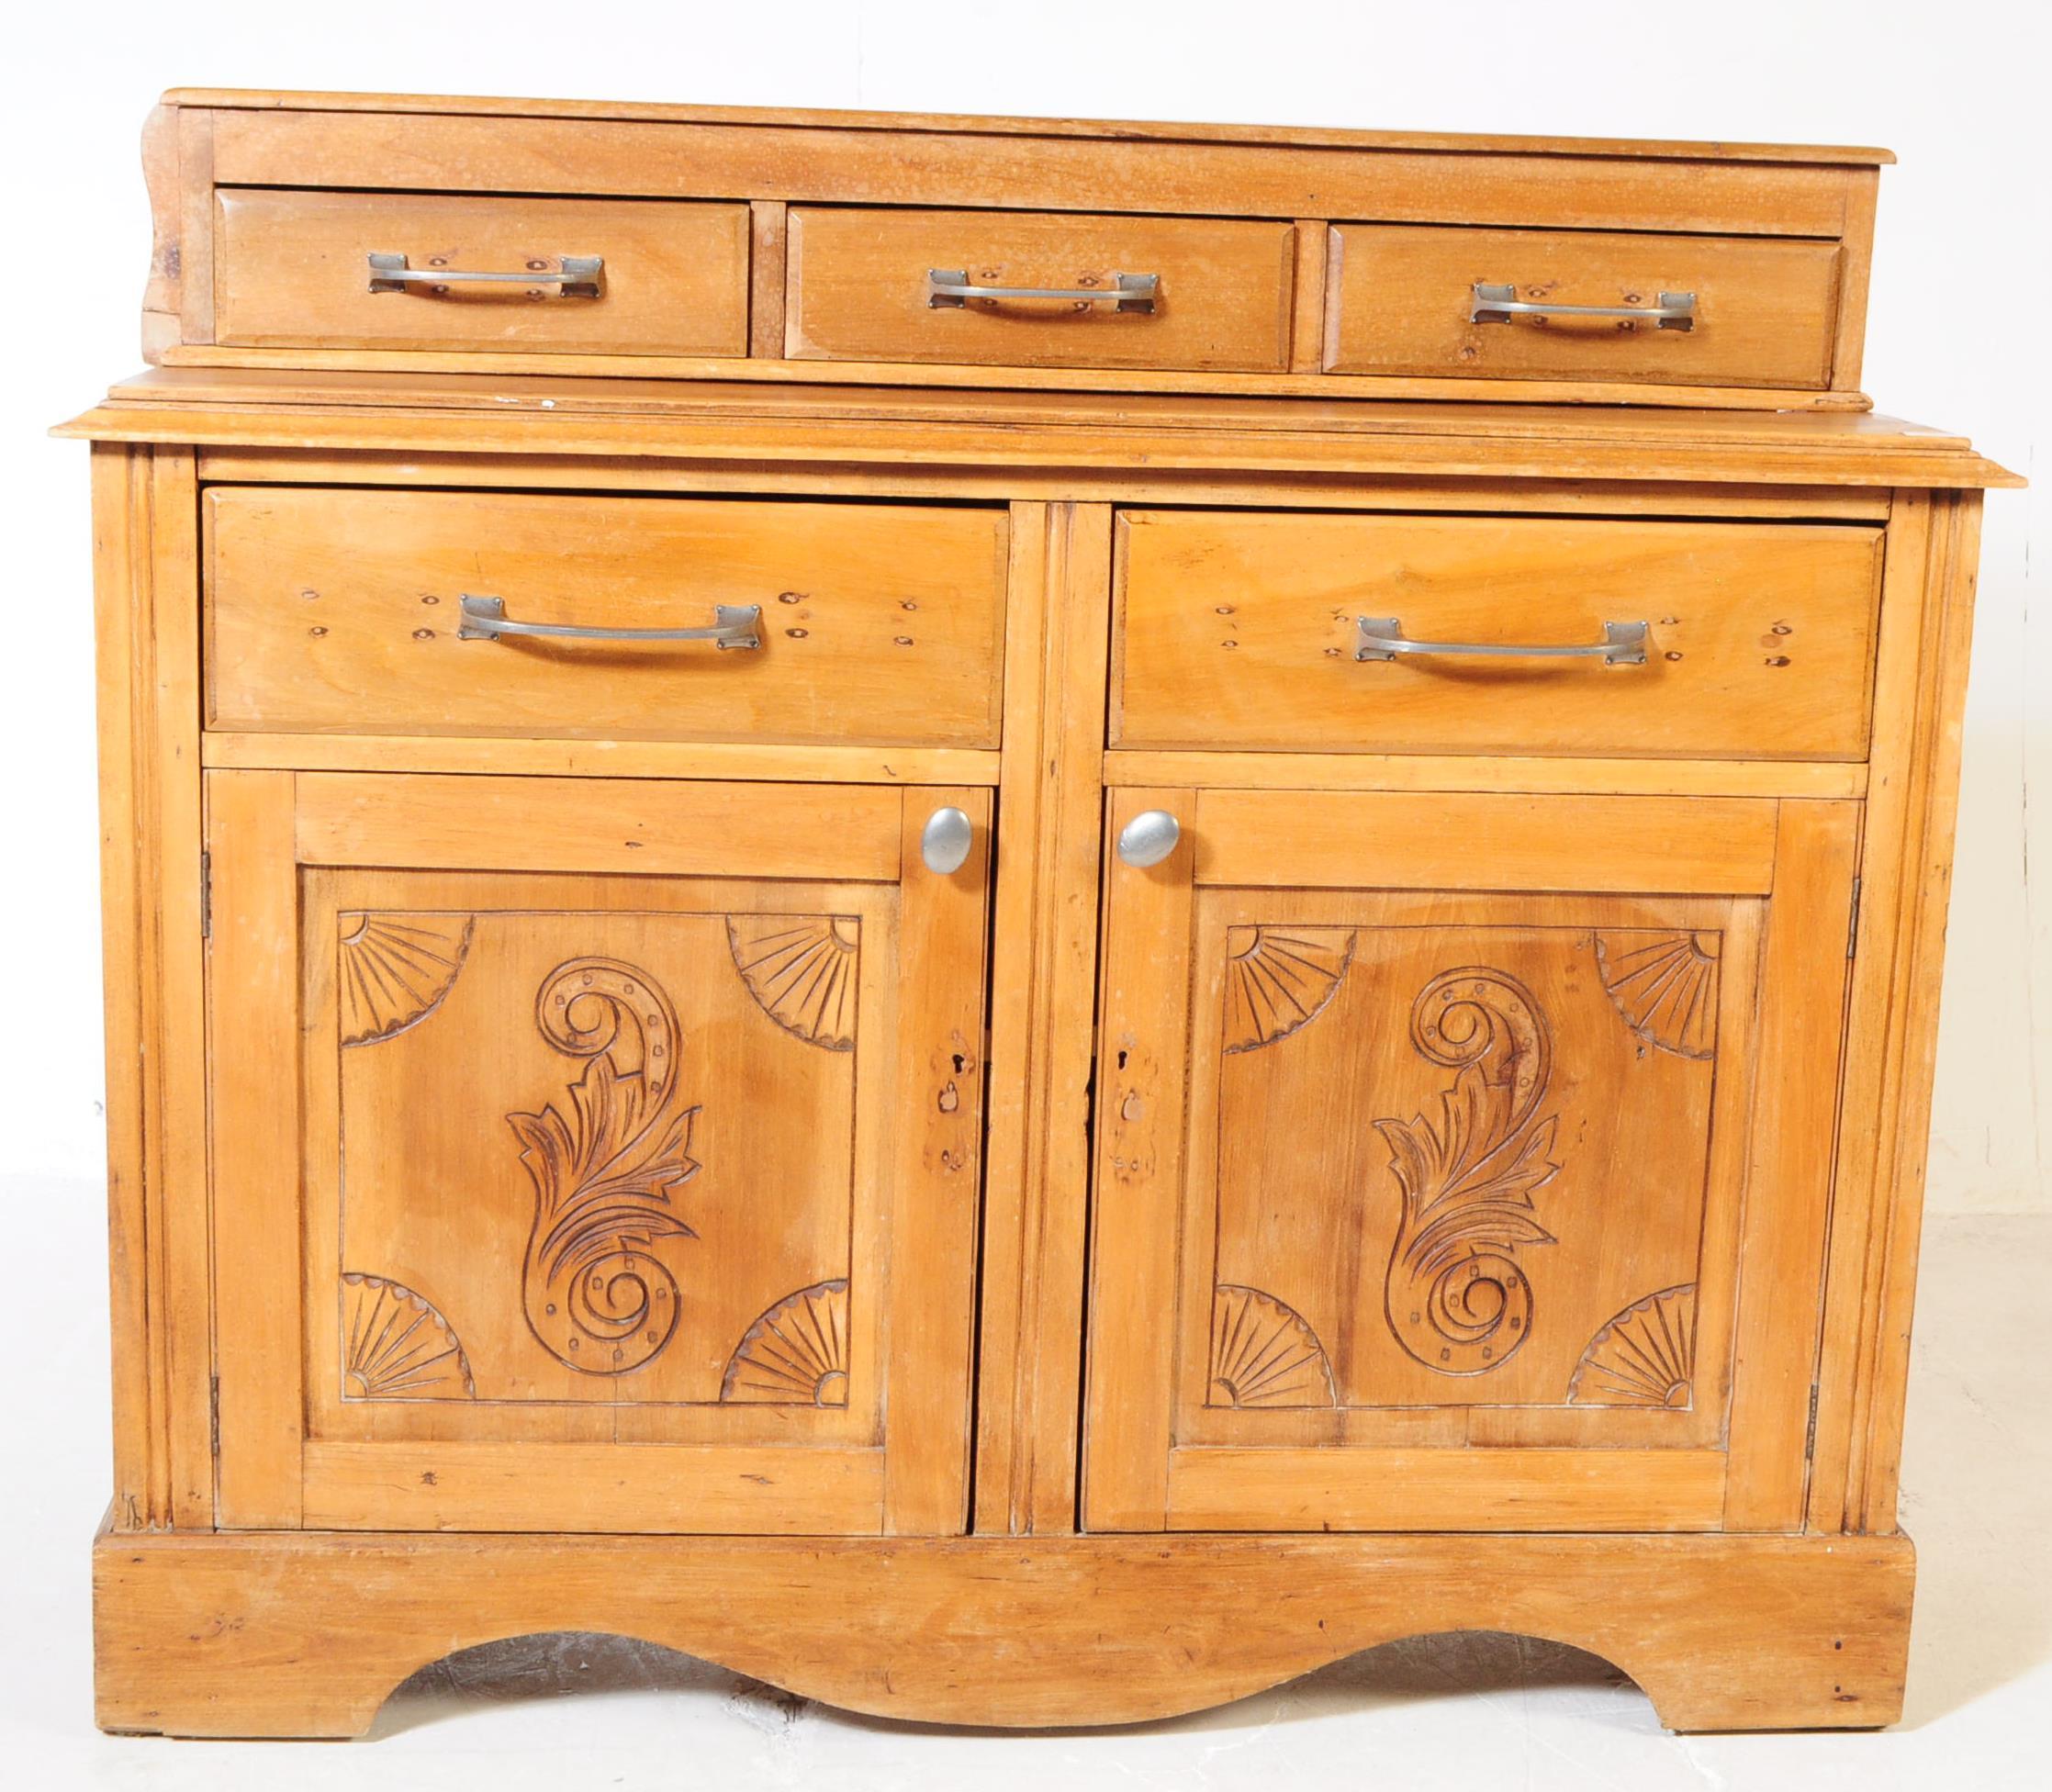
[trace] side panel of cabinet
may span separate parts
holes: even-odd
[[[1087,1522],[1098,1529],[1793,1529],[1800,1518],[1845,970],[1856,807],[1845,802],[1122,790],[1113,825],[1150,806],[1182,812],[1184,843],[1160,867],[1110,868],[1085,1473]]]
[[[209,775],[215,897],[210,984],[221,1521],[233,1527],[955,1532],[965,1524],[988,792],[232,772]],[[970,862],[946,878],[923,865],[918,832],[941,803],[961,806],[979,825]]]

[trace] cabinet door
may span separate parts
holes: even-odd
[[[221,1522],[241,1527],[833,1532],[953,1531],[964,1527],[989,810],[987,791],[249,771],[209,774],[211,1110]],[[976,824],[969,860],[947,876],[922,862],[921,829],[946,804]]]
[[[1842,801],[1122,790],[1112,805],[1113,834],[1149,808],[1177,815],[1183,837],[1169,858],[1139,870],[1110,853],[1086,1423],[1085,1516],[1094,1529],[1791,1529],[1800,1523],[1852,890],[1857,805]]]

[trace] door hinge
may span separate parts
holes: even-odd
[[[218,1373],[209,1376],[209,1455],[211,1460],[218,1462],[219,1456],[220,1436],[219,1413],[219,1379]]]
[[[200,856],[200,932],[203,940],[209,940],[211,935],[211,851],[203,850]]]
[[[1804,1458],[1806,1463],[1813,1461],[1816,1438],[1820,1392],[1820,1384],[1814,1381],[1810,1390]]]
[[[1849,959],[1856,956],[1861,907],[1862,889],[1862,879],[1856,875],[1853,880],[1845,957]]]

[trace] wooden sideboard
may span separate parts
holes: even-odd
[[[1856,388],[1878,152],[196,92],[170,95],[145,137],[158,232],[140,374],[62,431],[93,442],[108,1013],[117,1487],[95,1551],[101,1723],[184,1735],[354,1734],[406,1674],[455,1648],[535,1630],[625,1631],[867,1713],[1016,1726],[1131,1721],[1224,1701],[1386,1639],[1460,1627],[1531,1630],[1605,1654],[1679,1728],[1882,1725],[1900,1711],[1914,1566],[1895,1485],[1981,490],[2018,483],[1957,436],[1872,416]]]

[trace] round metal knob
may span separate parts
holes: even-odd
[[[968,858],[973,840],[973,827],[970,816],[959,807],[948,806],[935,811],[923,829],[921,844],[923,861],[930,871],[946,876],[959,870]]]
[[[1162,810],[1149,810],[1134,817],[1120,833],[1116,846],[1119,857],[1129,866],[1143,869],[1161,863],[1175,850],[1180,839],[1180,825],[1173,814]]]

